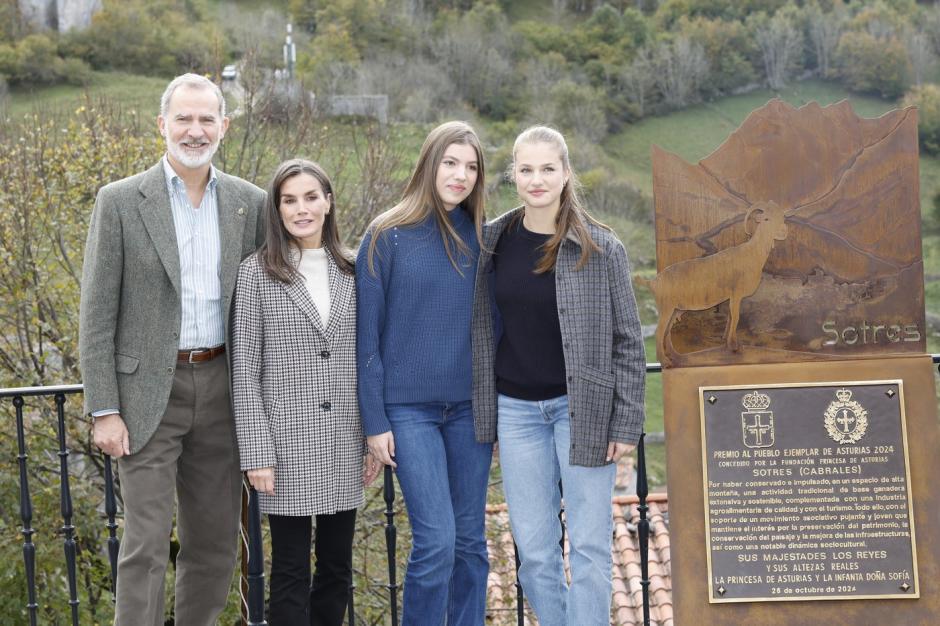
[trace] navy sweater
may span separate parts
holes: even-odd
[[[390,431],[390,425],[385,410],[385,404],[470,401],[472,384],[471,319],[473,292],[479,248],[472,218],[460,207],[448,213],[453,225],[471,251],[470,257],[454,251],[462,276],[448,258],[436,219],[431,215],[419,224],[386,230],[377,242],[374,260],[374,275],[368,265],[368,249],[372,235],[367,231],[360,246],[356,266],[357,304],[357,360],[359,405],[365,434],[370,436]]]

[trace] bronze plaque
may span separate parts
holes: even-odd
[[[911,495],[902,380],[878,381],[746,386],[700,387],[707,564],[710,603],[786,600],[822,600],[873,598],[919,598],[913,506]]]
[[[752,113],[720,147],[696,164],[654,146],[652,153],[658,275],[652,281],[637,280],[652,290],[660,317],[657,333],[658,359],[667,367],[844,359],[900,353],[922,354],[926,348],[919,196],[917,110],[910,108],[895,110],[875,119],[859,118],[846,101],[824,107],[812,102],[798,109],[776,99]]]

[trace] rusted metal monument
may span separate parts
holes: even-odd
[[[660,313],[656,344],[662,364],[670,499],[674,606],[677,624],[935,624],[940,606],[940,462],[934,371],[926,346],[919,198],[917,114],[913,108],[893,111],[877,119],[859,118],[845,101],[824,108],[813,102],[798,109],[775,99],[752,113],[718,149],[695,165],[654,146],[653,161],[658,276],[648,283]]]

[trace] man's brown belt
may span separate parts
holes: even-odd
[[[202,348],[190,350],[182,350],[178,352],[178,361],[189,363],[205,362],[211,360],[225,352],[225,345],[224,344],[211,348]]]

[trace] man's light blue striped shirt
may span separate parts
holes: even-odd
[[[216,169],[210,165],[210,177],[199,207],[193,207],[187,195],[185,185],[164,156],[163,163],[176,233],[180,264],[181,306],[181,323],[179,348],[183,350],[218,346],[224,343],[225,339],[221,293],[221,250],[219,229],[217,187],[218,179]]]

